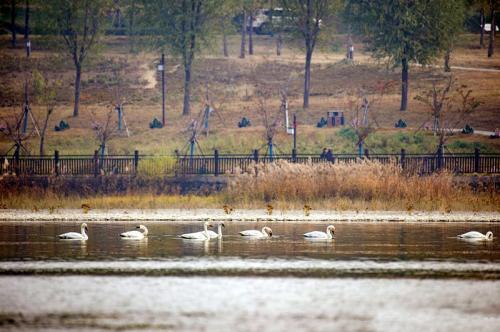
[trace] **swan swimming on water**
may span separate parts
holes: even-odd
[[[134,230],[125,232],[120,234],[121,237],[127,239],[142,239],[146,236],[148,235],[148,230],[145,225],[140,225],[135,228],[140,230]]]
[[[223,226],[225,229],[225,224],[222,222],[217,224],[218,231],[217,233],[211,230],[207,230],[207,232],[209,236],[211,239],[216,238],[222,239],[222,230]]]
[[[314,231],[303,234],[303,236],[307,238],[322,239],[332,239],[334,238],[335,228],[333,225],[329,225],[326,230],[326,232],[316,231]]]
[[[457,236],[461,239],[472,240],[486,240],[490,241],[493,240],[493,233],[490,231],[489,231],[485,234],[475,231],[471,231]]]
[[[58,236],[61,239],[74,240],[86,240],[88,239],[88,235],[85,233],[88,232],[88,227],[86,223],[82,223],[81,226],[81,233],[73,232],[69,232],[58,235]]]
[[[210,236],[208,232],[207,227],[213,227],[213,225],[208,222],[205,222],[204,225],[204,230],[199,232],[190,233],[186,233],[179,236],[186,239],[187,239],[210,240]]]
[[[255,230],[247,230],[239,232],[239,233],[241,236],[252,237],[264,238],[265,237],[272,237],[272,230],[270,227],[264,226],[261,231]]]

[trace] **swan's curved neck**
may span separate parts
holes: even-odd
[[[208,233],[207,223],[205,223],[204,226],[204,234],[206,238],[207,239],[211,238],[210,237]]]
[[[331,229],[328,227],[326,232],[327,234],[328,239],[332,239],[333,238],[332,229]]]
[[[143,231],[143,235],[146,236],[148,235],[148,229],[144,226],[145,227],[141,227],[141,228]]]
[[[81,234],[83,238],[88,238],[87,234],[86,233],[85,228],[83,225],[81,228]]]
[[[262,233],[265,237],[269,237],[269,233],[267,232],[267,228],[265,227],[263,227],[261,231]]]

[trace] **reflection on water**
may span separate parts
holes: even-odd
[[[165,223],[146,223],[149,230],[149,236],[141,240],[122,239],[118,234],[130,229],[131,224],[108,223],[89,223],[89,240],[85,242],[75,241],[64,241],[57,239],[57,235],[64,232],[78,230],[80,224],[56,223],[14,225],[10,223],[0,224],[0,260],[32,259],[37,260],[99,260],[139,258],[144,259],[155,259],[191,256],[221,256],[258,258],[275,257],[286,258],[358,259],[409,260],[474,260],[500,262],[500,242],[497,238],[489,242],[465,241],[457,239],[456,235],[472,230],[484,232],[492,230],[496,237],[500,236],[500,224],[435,223],[423,224],[401,223],[336,223],[336,240],[307,240],[302,237],[303,233],[314,230],[324,230],[325,225],[306,222],[299,224],[272,223],[273,239],[253,239],[239,236],[238,232],[245,229],[260,229],[264,223],[246,223],[240,222],[226,223],[223,240],[215,239],[208,241],[187,240],[179,238],[178,234],[198,231],[202,228],[201,223]]]

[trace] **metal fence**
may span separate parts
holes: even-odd
[[[185,175],[211,175],[234,174],[244,172],[256,163],[269,163],[281,160],[297,163],[337,163],[346,164],[369,160],[387,164],[400,165],[407,173],[425,175],[441,170],[445,170],[458,174],[468,174],[477,173],[496,174],[500,173],[500,154],[481,154],[477,148],[473,154],[406,154],[404,150],[397,154],[379,154],[359,156],[354,154],[341,154],[334,156],[333,160],[327,160],[316,155],[294,154],[288,155],[262,156],[256,151],[248,155],[221,155],[216,151],[211,156],[140,156],[137,150],[134,155],[112,156],[114,155],[101,156],[96,153],[89,156],[68,155],[62,156],[56,151],[54,156],[4,156],[0,161],[0,174],[55,176],[93,176],[117,174],[122,175],[176,176]]]

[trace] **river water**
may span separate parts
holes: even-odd
[[[302,233],[314,230],[325,230],[327,225],[322,223],[270,223],[274,236],[270,239],[255,240],[243,238],[237,232],[247,229],[260,229],[264,223],[226,222],[223,240],[199,241],[179,239],[178,234],[201,230],[201,223],[145,222],[150,233],[146,240],[121,240],[119,233],[134,228],[129,223],[89,223],[89,240],[85,242],[57,240],[57,234],[79,230],[79,223],[0,223],[0,329],[15,330],[99,330],[262,331],[451,331],[500,331],[500,241],[470,242],[457,239],[456,235],[471,230],[500,234],[500,223],[337,223],[335,240],[312,241],[303,239]]]

